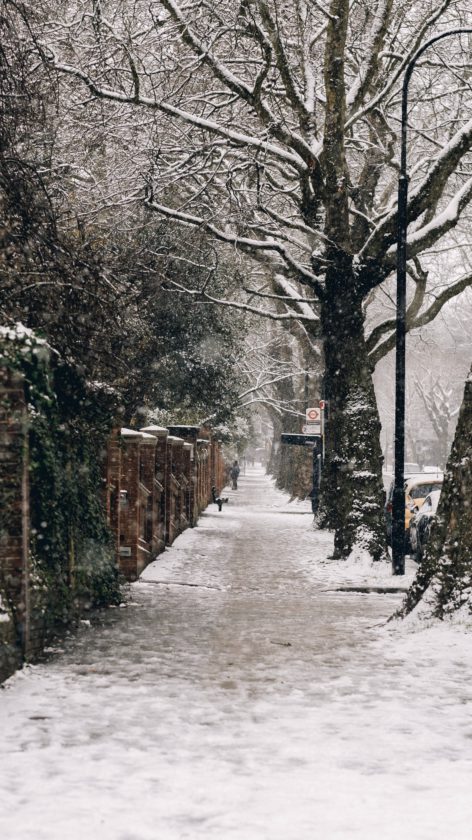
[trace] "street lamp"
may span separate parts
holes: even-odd
[[[457,34],[472,33],[472,28],[459,28],[444,32],[430,39],[418,49],[409,62],[405,71],[402,93],[401,152],[401,161],[398,188],[398,226],[397,249],[397,303],[396,336],[395,411],[395,473],[392,506],[392,556],[393,574],[402,576],[405,572],[405,504],[404,481],[405,429],[405,337],[406,315],[406,279],[408,214],[407,133],[408,88],[410,79],[419,58],[431,45],[447,37]]]

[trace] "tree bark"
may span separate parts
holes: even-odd
[[[408,594],[402,612],[403,616],[411,612],[422,600],[429,615],[442,619],[465,607],[469,615],[472,610],[472,401],[472,366],[465,388],[465,390],[453,444],[449,457],[436,520],[416,579]]]
[[[380,424],[363,330],[364,322],[360,295],[355,291],[355,280],[347,259],[344,273],[332,272],[327,285],[327,294],[321,313],[324,337],[325,369],[324,394],[328,402],[328,420],[326,426],[326,459],[323,472],[320,523],[335,530],[334,558],[346,558],[355,546],[369,553],[375,561],[386,557],[386,542],[383,515],[383,489],[381,481],[382,458],[380,444]]]

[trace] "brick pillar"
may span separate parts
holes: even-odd
[[[178,506],[178,493],[180,489],[175,474],[176,469],[174,444],[175,438],[169,435],[167,438],[166,463],[166,544],[172,544],[177,534]]]
[[[222,446],[221,441],[218,444],[218,471],[220,492],[222,491],[226,484],[225,466],[223,457]]]
[[[193,447],[191,443],[185,441],[183,448],[183,473],[185,481],[185,513],[186,525],[193,525],[192,496],[193,495],[192,490],[193,486],[192,482],[193,474],[193,466],[192,457]]]
[[[0,657],[0,668],[4,678],[18,666],[19,652],[16,646],[17,639],[26,658],[31,651],[30,563],[29,554],[29,469],[28,446],[28,416],[22,375],[4,368],[0,372],[0,481],[1,491],[0,538],[0,584],[13,610],[13,618],[9,613],[6,603],[2,604],[2,615],[4,620],[0,623],[1,639],[6,646],[5,651],[11,650],[8,656]]]
[[[199,445],[201,460],[201,492],[200,505],[201,511],[205,510],[206,506],[206,488],[207,480],[208,458],[208,454],[206,440],[201,440],[203,441],[199,441]]]
[[[152,435],[141,430],[140,457],[140,493],[139,516],[138,561],[138,575],[153,558],[154,560],[153,545],[157,519],[155,477],[155,463],[157,439]]]
[[[119,566],[120,526],[120,501],[121,479],[121,442],[120,429],[117,428],[113,430],[108,443],[107,450],[106,487],[106,508],[107,522],[115,537],[115,549],[117,566]]]
[[[199,507],[200,511],[205,509],[211,499],[211,480],[209,458],[209,440],[200,438],[197,442],[200,465],[200,492]]]
[[[194,443],[190,443],[189,458],[189,486],[188,490],[189,506],[189,523],[192,528],[196,525],[198,518],[198,504],[197,493],[198,471],[198,464],[196,452],[196,446]]]
[[[202,493],[201,489],[202,483],[202,452],[201,447],[196,442],[194,455],[195,461],[196,483],[196,500],[197,518],[200,514],[202,509],[201,504],[201,499]]]
[[[164,550],[166,539],[166,501],[168,494],[166,493],[167,479],[167,445],[168,429],[154,425],[143,427],[141,431],[154,436],[156,440],[155,461],[155,474],[154,479],[156,503],[156,528],[153,538],[153,551],[155,555]]]
[[[178,437],[170,436],[172,443],[172,454],[173,474],[176,480],[176,485],[175,490],[176,494],[175,517],[176,536],[184,530],[185,526],[184,510],[185,504],[185,481],[183,473],[183,452],[184,442],[182,438]]]
[[[218,496],[220,490],[218,478],[217,467],[217,442],[212,436],[210,439],[209,453],[210,451],[210,485],[215,487]]]
[[[167,541],[170,545],[182,529],[181,517],[182,509],[182,486],[180,481],[182,470],[182,452],[184,441],[180,438],[170,435],[167,437],[167,465],[168,471],[167,478],[168,510],[166,511],[167,533]]]
[[[219,495],[221,495],[222,487],[221,482],[220,459],[220,444],[215,438],[212,442],[213,448],[213,459],[215,478],[215,483],[217,487]]]
[[[120,502],[120,532],[119,567],[125,578],[130,581],[136,580],[138,576],[139,507],[140,503],[139,483],[141,433],[131,429],[121,429],[121,479]]]
[[[199,436],[201,427],[196,425],[173,425],[168,427],[170,435],[182,438],[186,444],[191,444],[190,457],[190,467],[187,478],[189,484],[186,490],[186,502],[188,510],[187,517],[189,523],[192,528],[197,522],[199,513],[198,502],[198,488],[197,484],[198,472],[198,460],[196,454],[196,442]]]

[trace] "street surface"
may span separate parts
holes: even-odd
[[[472,820],[472,644],[464,628],[399,626],[384,623],[401,602],[401,594],[364,594],[335,591],[345,582],[393,583],[388,567],[370,572],[365,564],[329,562],[331,535],[314,530],[308,504],[289,501],[257,467],[239,478],[239,491],[224,491],[231,499],[220,514],[212,504],[195,530],[188,531],[131,586],[124,606],[95,615],[48,654],[45,661],[14,676],[0,693],[0,837],[10,840],[327,840],[421,840],[470,840]]]

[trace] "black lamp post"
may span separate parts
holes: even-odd
[[[444,32],[430,39],[417,50],[406,67],[402,92],[401,160],[398,190],[398,228],[397,251],[397,306],[396,329],[396,371],[395,394],[395,473],[392,512],[392,554],[393,574],[402,576],[405,572],[405,504],[404,481],[405,429],[405,339],[406,305],[406,278],[408,211],[407,133],[408,89],[411,76],[419,58],[431,45],[447,37],[457,34],[472,33],[472,28],[459,28]]]

